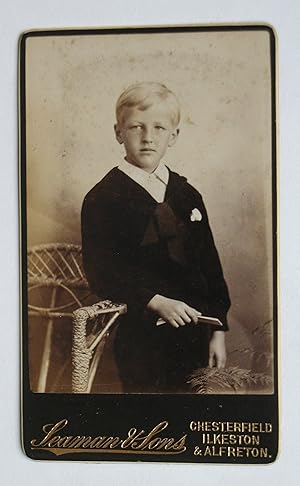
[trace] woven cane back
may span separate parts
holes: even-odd
[[[103,301],[91,306],[82,307],[85,299],[91,296],[82,266],[81,246],[72,244],[53,243],[35,246],[29,249],[27,269],[28,273],[28,316],[39,316],[47,320],[47,327],[37,389],[38,392],[45,392],[50,362],[54,319],[70,318],[73,322],[72,365],[72,392],[90,392],[97,368],[104,348],[105,342],[113,325],[120,314],[126,312],[126,306],[114,304],[109,301]],[[36,305],[31,302],[34,289],[51,288],[50,304]],[[58,291],[63,294],[63,304],[61,297],[58,302]]]
[[[31,304],[28,305],[31,315],[36,312],[40,315],[49,316],[50,312],[52,317],[57,313],[68,310],[71,311],[75,308],[83,305],[81,301],[73,290],[88,290],[88,286],[82,266],[81,249],[80,245],[68,244],[45,244],[31,247],[28,252],[28,283],[30,291],[38,287],[47,287],[55,289],[59,287],[68,294],[69,298],[63,305],[58,306],[54,304],[49,307],[42,307]]]

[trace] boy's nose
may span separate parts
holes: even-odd
[[[143,131],[143,142],[150,143],[153,141],[153,134],[151,129],[145,127]]]

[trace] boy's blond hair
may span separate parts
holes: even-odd
[[[170,113],[174,128],[178,126],[180,119],[180,106],[177,98],[174,93],[161,83],[155,82],[142,82],[130,86],[121,94],[116,103],[116,117],[118,123],[122,123],[122,112],[124,108],[133,107],[137,107],[142,111],[147,109],[154,104],[158,102],[167,104],[170,110]]]

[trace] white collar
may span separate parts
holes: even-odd
[[[131,164],[124,160],[119,164],[118,169],[127,175],[146,190],[148,192],[159,202],[163,201],[166,189],[169,179],[169,172],[164,163],[160,163],[153,173],[149,173],[138,167]]]
[[[124,159],[118,167],[121,170],[132,178],[138,183],[150,180],[154,176],[166,185],[168,184],[169,176],[169,172],[164,163],[160,163],[153,173],[149,173],[140,168],[129,163]]]

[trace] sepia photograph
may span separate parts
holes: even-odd
[[[2,140],[2,306],[3,338],[1,356],[2,368],[1,451],[3,484],[54,484],[110,484],[195,486],[204,481],[210,485],[294,484],[299,474],[297,423],[299,352],[298,312],[300,267],[297,258],[300,242],[298,219],[300,170],[299,159],[299,5],[295,0],[238,2],[230,0],[143,3],[138,1],[54,0],[48,3],[14,1],[2,4],[1,50],[4,70],[1,80],[2,106],[1,128]]]
[[[274,108],[272,34],[267,27],[245,28],[156,29],[87,31],[32,32],[26,39],[23,114],[26,128],[23,189],[26,193],[26,227],[28,319],[26,325],[30,390],[39,393],[113,393],[272,394],[274,390],[274,352],[276,340],[276,151],[274,145]]]

